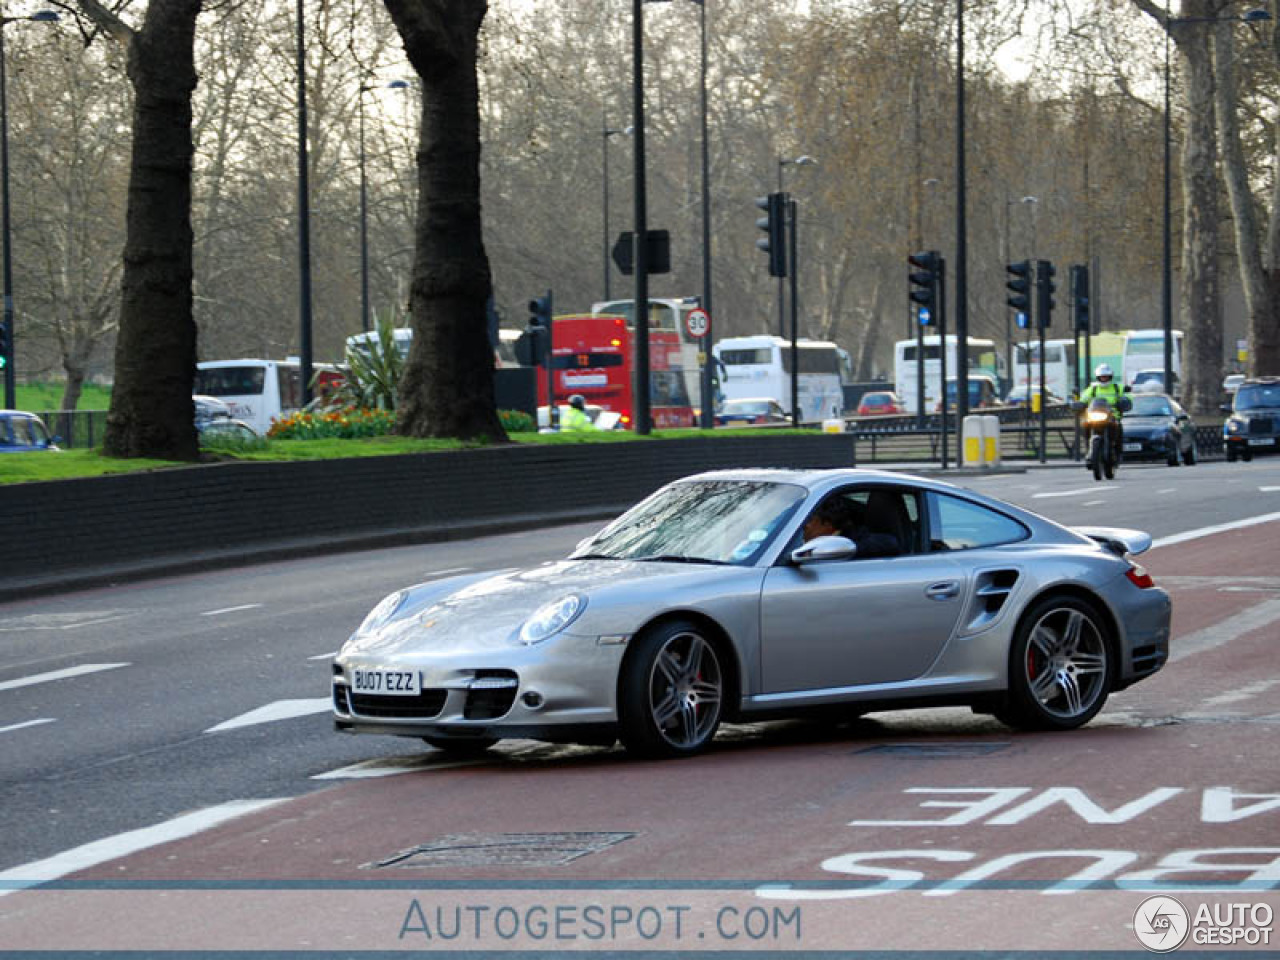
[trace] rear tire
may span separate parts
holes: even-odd
[[[1069,730],[1088,723],[1103,706],[1114,682],[1116,664],[1105,619],[1091,602],[1073,597],[1050,595],[1036,602],[1022,617],[1009,652],[1009,696],[1006,708],[996,714],[1002,721],[1021,728],[1043,730]]]
[[[727,680],[716,648],[701,627],[688,621],[677,620],[659,624],[634,640],[619,681],[618,702],[621,738],[628,751],[640,757],[656,758],[691,756],[703,750],[712,740],[721,721]]]

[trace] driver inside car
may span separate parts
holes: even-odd
[[[902,554],[902,547],[897,538],[889,534],[871,531],[867,522],[867,508],[863,503],[840,494],[832,494],[823,500],[804,523],[803,538],[807,542],[819,536],[842,536],[852,541],[858,549],[854,558],[886,557]]]

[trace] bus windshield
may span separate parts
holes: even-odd
[[[260,395],[264,392],[266,370],[264,366],[237,366],[196,369],[194,390],[196,394],[218,397]]]

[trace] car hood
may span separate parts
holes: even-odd
[[[1138,416],[1128,415],[1122,421],[1124,429],[1167,429],[1171,424],[1171,419],[1163,416]]]
[[[409,590],[396,615],[383,625],[351,637],[340,654],[392,656],[398,653],[435,654],[521,646],[517,636],[523,624],[543,605],[576,593],[588,599],[582,617],[590,616],[593,608],[621,590],[631,591],[642,585],[645,592],[681,590],[688,582],[742,571],[736,566],[586,559],[561,561],[471,581],[459,589],[433,598],[431,603],[415,602],[414,591],[431,589],[431,584]],[[655,588],[652,581],[671,580]],[[566,632],[575,632],[572,623]]]

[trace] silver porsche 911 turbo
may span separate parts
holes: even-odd
[[[966,705],[1016,727],[1064,730],[1086,724],[1110,694],[1158,671],[1168,658],[1171,600],[1132,558],[1152,544],[1145,533],[1109,528],[1066,528],[1026,510],[949,484],[893,473],[851,469],[812,471],[746,470],[698,474],[667,485],[589,538],[568,559],[528,569],[450,578],[399,590],[379,602],[339,652],[332,667],[335,723],[339,731],[413,736],[457,753],[482,750],[503,737],[624,745],[641,756],[696,754],[710,743],[722,721],[747,722],[816,711],[853,715],[897,706]]]

